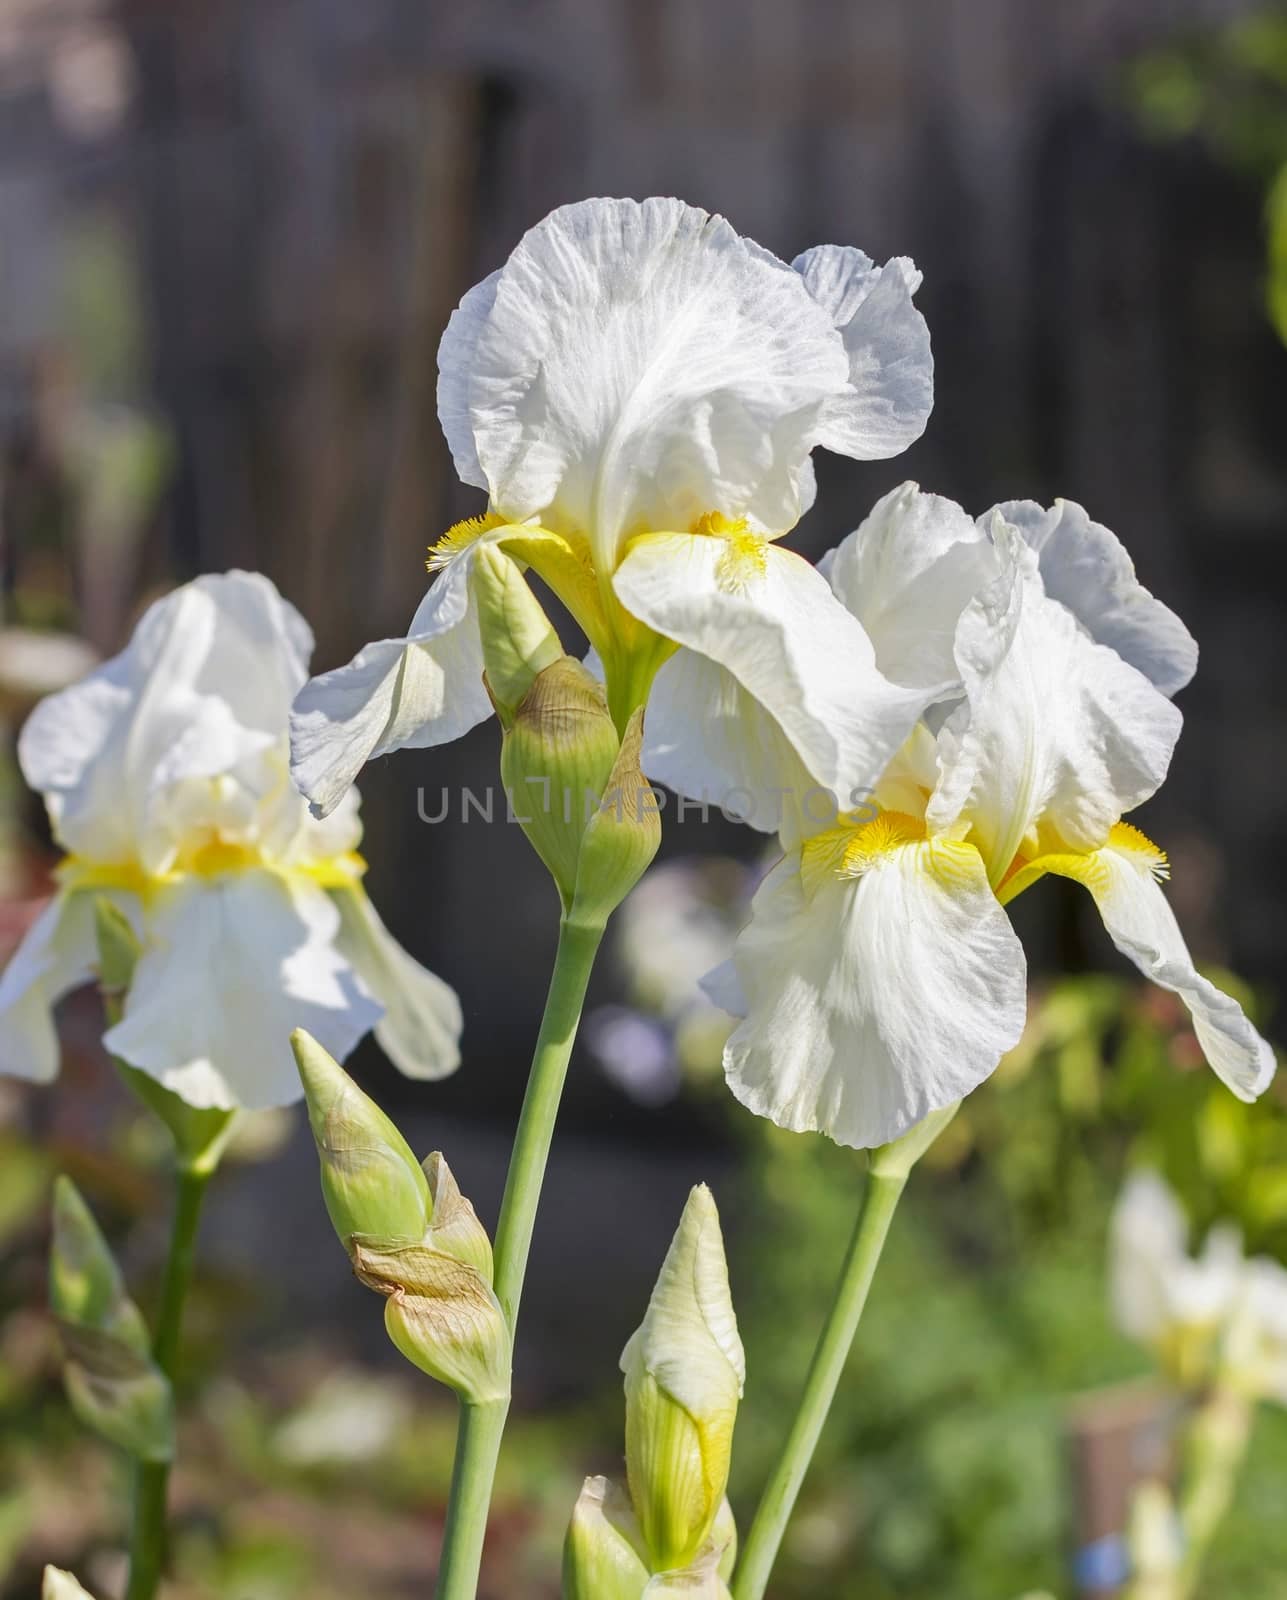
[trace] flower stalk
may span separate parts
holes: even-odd
[[[494,1242],[494,1287],[513,1340],[539,1200],[566,1075],[593,965],[604,932],[605,922],[581,922],[562,918],[554,967],[516,1136]],[[493,1483],[508,1411],[508,1400],[462,1405],[436,1600],[475,1600]]]
[[[175,1207],[152,1346],[152,1360],[173,1389],[180,1351],[183,1311],[194,1273],[197,1235],[205,1196],[232,1130],[236,1112],[192,1107],[148,1075],[118,1060],[117,1067],[135,1094],[165,1123],[174,1141],[176,1153]],[[138,1459],[135,1469],[128,1586],[124,1600],[154,1600],[166,1558],[166,1524],[170,1460]],[[141,947],[126,916],[111,901],[101,897],[95,902],[95,927],[99,957],[99,978],[108,1028],[119,1024]]]

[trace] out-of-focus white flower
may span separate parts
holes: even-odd
[[[1121,817],[1154,793],[1164,779],[1182,719],[1168,697],[1194,670],[1196,650],[1179,620],[1140,586],[1116,537],[1072,504],[999,506],[975,524],[958,506],[905,484],[822,564],[838,597],[862,623],[882,674],[927,696],[932,706],[875,787],[870,808],[829,823],[803,809],[782,832],[789,852],[760,890],[730,970],[716,977],[723,1003],[746,1019],[729,1041],[724,1063],[734,1092],[754,1110],[789,1128],[823,1130],[845,1145],[881,1145],[982,1082],[1018,1038],[1024,1022],[1026,973],[1023,951],[1001,907],[1048,872],[1074,878],[1090,889],[1114,943],[1149,977],[1184,1000],[1208,1061],[1239,1098],[1254,1099],[1272,1079],[1275,1057],[1236,1003],[1197,972],[1158,882],[1167,872],[1166,855]],[[820,771],[805,772],[757,708],[742,700],[730,740],[693,739],[681,765],[691,783],[703,782],[702,764],[761,792],[827,781]]]
[[[1130,1177],[1115,1208],[1110,1239],[1110,1289],[1115,1318],[1126,1334],[1154,1349],[1175,1378],[1188,1386],[1201,1386],[1218,1378],[1223,1387],[1247,1399],[1287,1403],[1287,1269],[1269,1257],[1244,1258],[1239,1230],[1225,1224],[1212,1227],[1200,1252],[1190,1253],[1188,1220],[1176,1196],[1157,1174],[1144,1170]]]
[[[1139,1342],[1161,1349],[1196,1336],[1211,1340],[1227,1326],[1243,1290],[1245,1265],[1240,1234],[1230,1227],[1212,1228],[1200,1254],[1189,1254],[1189,1222],[1176,1196],[1162,1178],[1152,1171],[1140,1171],[1129,1177],[1115,1210],[1110,1231],[1110,1294],[1115,1319],[1124,1332]]]
[[[720,693],[725,679],[765,711],[778,739],[844,792],[872,781],[917,717],[922,700],[877,672],[866,636],[809,563],[775,545],[814,500],[811,452],[818,445],[861,459],[896,455],[922,432],[933,399],[927,327],[911,299],[921,277],[905,258],[878,267],[859,250],[827,245],[787,265],[713,216],[673,199],[593,200],[558,209],[525,236],[504,266],[465,295],[440,344],[439,414],[461,479],[488,492],[489,512],[452,530],[431,553],[438,574],[404,637],[368,644],[349,665],[310,681],[296,702],[293,729],[295,779],[321,814],[333,808],[366,760],[399,748],[439,745],[490,715],[470,573],[480,548],[494,542],[539,573],[583,628],[603,670],[608,701],[620,731],[676,647],[721,670],[711,682]],[[724,713],[703,691],[701,699],[669,700],[652,714],[656,759],[679,733],[673,719],[703,730]]]
[[[259,1108],[292,1102],[301,1092],[288,1040],[293,1027],[305,1026],[341,1057],[372,1027],[394,1062],[411,1076],[434,1077],[455,1068],[460,1009],[450,988],[417,964],[389,935],[363,890],[357,795],[350,792],[327,822],[317,822],[289,781],[287,720],[291,699],[305,679],[313,638],[302,618],[261,575],[235,572],[197,579],[150,607],[124,651],[80,683],[41,702],[22,731],[18,752],[25,778],[45,799],[55,836],[68,854],[59,869],[60,890],[30,930],[0,979],[0,1070],[45,1082],[57,1072],[58,1042],[51,1011],[58,997],[90,978],[95,962],[93,900],[106,894],[129,916],[144,944],[121,1020],[105,1036],[107,1048],[195,1106]]]

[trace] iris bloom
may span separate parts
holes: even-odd
[[[105,1036],[108,1049],[196,1106],[260,1108],[298,1099],[301,1089],[288,1041],[292,1028],[305,1026],[335,1054],[345,1055],[371,1027],[398,1067],[412,1076],[435,1077],[456,1066],[460,1013],[453,991],[413,960],[387,932],[363,890],[357,795],[350,792],[325,823],[315,820],[289,781],[287,719],[291,700],[306,678],[313,638],[302,618],[262,576],[237,572],[198,579],[151,606],[123,652],[78,684],[41,702],[23,729],[18,753],[25,778],[45,799],[55,837],[67,853],[58,870],[59,888],[0,977],[0,1068],[42,1082],[58,1070],[58,1042],[51,1011],[58,997],[90,978],[96,963],[93,900],[106,894],[131,918],[143,948],[122,1018]]]
[[[1190,1252],[1190,1224],[1177,1197],[1158,1174],[1142,1170],[1128,1179],[1114,1212],[1110,1243],[1110,1286],[1113,1313],[1123,1333],[1151,1348],[1181,1385],[1202,1388],[1216,1376],[1249,1398],[1287,1404],[1287,1269],[1269,1257],[1244,1258],[1241,1236],[1235,1227],[1222,1223],[1210,1229],[1199,1253]]]
[[[1197,972],[1163,892],[1167,856],[1122,817],[1152,795],[1164,779],[1182,719],[1169,698],[1195,670],[1197,648],[1179,620],[1140,585],[1116,537],[1074,505],[1005,504],[973,523],[958,506],[908,486],[893,491],[823,564],[835,592],[872,639],[878,668],[895,684],[920,687],[934,703],[875,788],[876,807],[786,840],[787,854],[761,886],[729,969],[712,976],[712,993],[745,1019],[730,1038],[724,1062],[733,1091],[752,1109],[790,1128],[823,1130],[845,1145],[878,1146],[975,1088],[1017,1041],[1025,1019],[1024,955],[1003,907],[1047,873],[1070,877],[1090,890],[1113,942],[1150,978],[1185,1002],[1206,1058],[1237,1096],[1250,1101],[1267,1086],[1274,1057],[1236,1003]],[[746,706],[722,733],[675,751],[669,776],[691,792],[702,787],[711,759],[762,775],[782,749],[774,730]],[[788,759],[778,783],[802,781]]]
[[[812,566],[776,545],[814,500],[811,450],[819,445],[858,459],[894,456],[921,434],[933,399],[928,329],[912,301],[920,274],[902,257],[879,267],[856,248],[821,246],[788,266],[717,218],[672,199],[588,201],[557,210],[525,236],[504,266],[466,294],[439,348],[439,414],[461,479],[488,492],[487,514],[453,528],[430,553],[436,576],[405,637],[368,644],[349,665],[312,680],[297,700],[292,727],[295,779],[320,815],[331,811],[366,760],[402,747],[434,746],[458,737],[491,713],[469,573],[479,546],[492,541],[540,575],[581,625],[600,663],[618,730],[645,700],[658,667],[681,645],[721,667],[823,779],[845,789],[869,782],[905,737],[920,704],[877,672],[867,640]],[[700,721],[702,708],[686,705],[678,714]]]

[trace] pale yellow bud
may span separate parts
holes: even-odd
[[[542,671],[565,655],[557,634],[526,581],[518,564],[495,544],[478,545],[470,574],[470,584],[478,615],[488,689],[506,726]]]
[[[650,1578],[644,1558],[642,1535],[628,1499],[619,1487],[603,1477],[587,1478],[573,1512],[564,1547],[563,1570],[563,1600],[641,1600]]]
[[[94,1600],[88,1591],[84,1589],[73,1575],[63,1570],[48,1565],[44,1571],[41,1593],[41,1600]]]
[[[732,1304],[717,1210],[709,1190],[701,1185],[692,1191],[642,1324],[627,1345],[620,1364],[625,1375],[627,1471],[632,1499],[654,1572],[688,1568],[707,1543],[723,1506],[736,1413],[745,1375],[744,1356]]]
[[[170,1460],[174,1446],[174,1409],[170,1384],[152,1359],[146,1325],[139,1309],[129,1297],[111,1250],[71,1179],[60,1177],[55,1186],[53,1235],[50,1266],[50,1301],[65,1351],[64,1378],[70,1406],[84,1425],[140,1460]]]

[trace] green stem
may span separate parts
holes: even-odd
[[[604,931],[603,924],[588,925],[564,919],[561,923],[557,954],[513,1150],[495,1238],[493,1283],[513,1340],[540,1195],[566,1075],[591,971]],[[484,1405],[462,1405],[455,1460],[436,1594],[437,1600],[474,1600],[477,1591],[489,1504],[509,1403],[491,1402]]]
[[[196,1238],[203,1201],[216,1161],[198,1161],[179,1168],[174,1217],[153,1344],[155,1361],[172,1383],[175,1377],[184,1305],[193,1274]],[[154,1600],[165,1561],[167,1499],[169,1462],[139,1462],[136,1468],[129,1582],[124,1600]]]
[[[1179,1505],[1179,1515],[1185,1543],[1176,1589],[1177,1600],[1188,1600],[1195,1594],[1212,1540],[1230,1509],[1236,1490],[1238,1475],[1248,1447],[1253,1417],[1252,1404],[1238,1393],[1218,1387],[1193,1414],[1185,1442],[1185,1479]]]
[[[799,1407],[780,1458],[761,1499],[739,1561],[732,1589],[734,1600],[761,1600],[797,1499],[842,1376],[897,1204],[906,1182],[906,1176],[870,1174],[860,1212],[843,1265],[835,1297],[814,1353]]]

